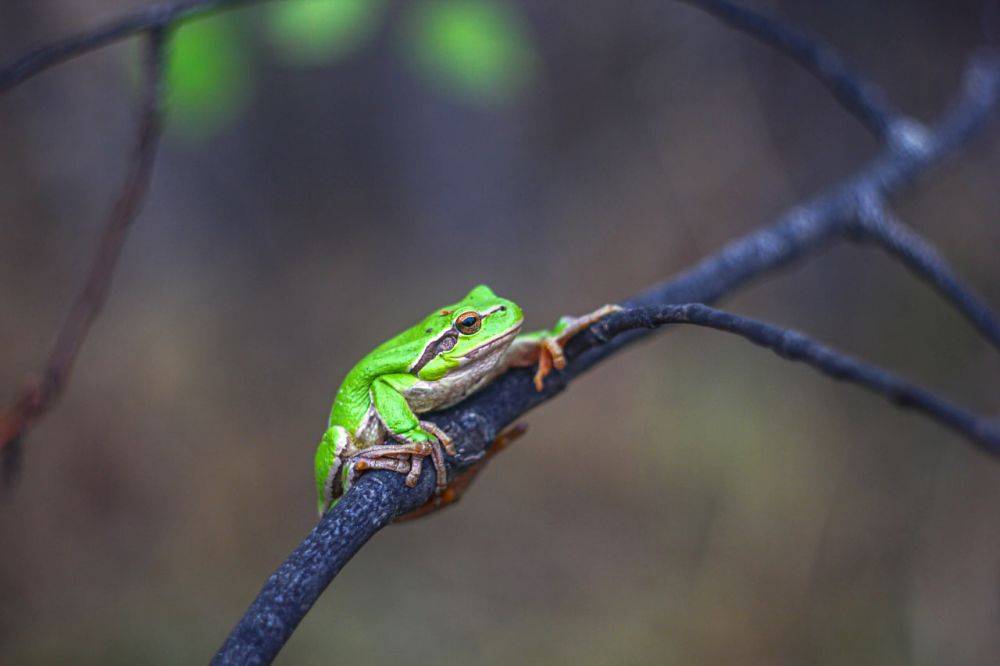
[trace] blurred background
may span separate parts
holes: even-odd
[[[781,56],[691,8],[668,0],[562,2],[287,0],[246,8],[188,24],[175,35],[169,60],[170,114],[147,203],[130,236],[108,306],[87,339],[64,400],[27,437],[21,482],[0,499],[0,664],[206,662],[270,573],[315,523],[311,460],[335,390],[349,366],[376,344],[482,281],[524,306],[532,329],[626,296],[685,267],[864,165],[878,146],[813,79]],[[629,663],[1000,664],[1000,466],[945,429],[725,334],[689,328],[655,336],[589,373],[562,396],[526,418],[530,433],[494,461],[461,505],[428,519],[383,530],[341,573],[282,652],[279,663]],[[0,98],[0,400],[8,401],[26,374],[38,369],[87,267],[133,140],[138,50],[131,40],[58,66]],[[841,245],[732,296],[724,307],[798,330],[911,377],[982,413],[1000,412],[1000,357],[939,299],[875,249]],[[846,0],[755,2],[826,38],[919,120],[933,121],[956,92],[965,61],[977,47],[998,41],[999,5],[983,0]],[[904,193],[899,215],[933,240],[989,302],[1000,307],[1000,129],[995,123],[956,159]],[[5,0],[0,7],[0,63],[36,44],[90,27],[146,2],[135,0]]]

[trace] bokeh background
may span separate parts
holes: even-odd
[[[147,204],[130,237],[108,306],[89,337],[63,401],[27,438],[21,482],[0,500],[0,663],[200,663],[208,659],[272,570],[315,523],[311,456],[345,370],[372,346],[481,281],[523,304],[532,328],[628,295],[683,268],[856,169],[877,152],[876,143],[812,79],[786,59],[697,11],[669,0],[560,2],[288,0],[226,13],[186,26],[175,36],[170,61],[170,117]],[[1000,466],[945,429],[725,334],[686,328],[664,333],[609,361],[528,418],[530,433],[491,465],[463,503],[430,519],[384,530],[336,579],[281,654],[280,663],[633,663],[1000,664]],[[10,399],[23,376],[39,367],[87,266],[133,139],[137,44],[121,43],[57,67],[0,98],[0,399]],[[732,296],[725,307],[799,330],[908,375],[981,412],[1000,412],[1000,359],[968,326],[900,267],[873,249],[843,244]],[[923,121],[937,118],[959,85],[963,63],[978,46],[997,42],[998,4],[979,0],[847,0],[755,2],[826,38],[886,88],[893,101]],[[995,124],[955,160],[908,191],[897,206],[902,217],[933,240],[989,302],[1000,307],[1000,130]],[[5,0],[0,6],[0,63],[43,41],[94,25],[144,1]]]

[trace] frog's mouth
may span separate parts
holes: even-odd
[[[458,359],[464,364],[490,354],[496,350],[506,348],[512,340],[521,330],[522,324],[518,324],[508,331],[484,344],[470,350]]]

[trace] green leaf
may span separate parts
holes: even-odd
[[[315,65],[346,57],[362,46],[374,33],[382,16],[385,5],[385,0],[286,0],[270,6],[268,25],[269,37],[280,55],[286,62],[302,65]]]
[[[409,35],[414,53],[414,64],[419,72],[434,83],[463,98],[487,103],[505,101],[521,91],[533,75],[536,56],[520,16],[509,5],[489,0],[436,0],[410,5]]]
[[[217,132],[227,126],[244,108],[249,99],[252,86],[252,70],[249,57],[231,20],[224,15],[184,23],[175,31],[168,44],[165,75],[168,126],[192,138],[199,139]]]

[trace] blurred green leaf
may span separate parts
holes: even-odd
[[[469,99],[490,102],[504,101],[520,91],[532,77],[536,56],[520,17],[511,6],[489,0],[436,0],[410,5],[409,29],[415,56],[414,64],[423,75],[452,92]]]
[[[192,138],[198,139],[214,133],[226,127],[246,105],[252,85],[252,70],[247,52],[231,19],[224,15],[185,23],[173,35],[168,46],[165,77],[167,86],[166,96],[169,126]]]
[[[270,6],[268,26],[269,36],[283,59],[294,64],[319,64],[344,57],[356,51],[375,33],[385,5],[384,0],[286,0]]]

